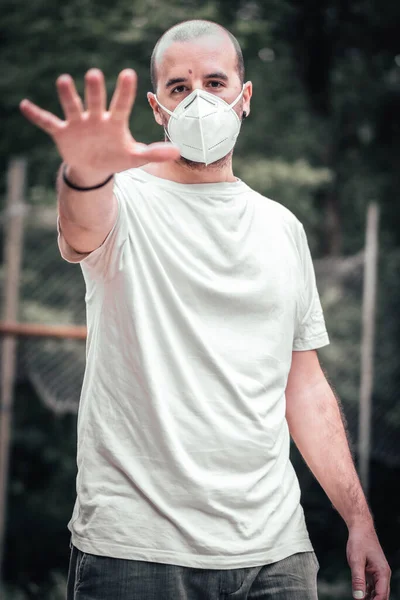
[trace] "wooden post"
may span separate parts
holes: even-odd
[[[7,201],[4,230],[5,234],[5,245],[4,252],[5,270],[4,293],[4,321],[9,322],[15,322],[18,315],[18,304],[23,235],[23,225],[25,205],[24,200],[25,193],[26,159],[12,159],[9,164],[7,176]],[[1,364],[0,432],[0,587],[2,580],[2,565],[3,561],[6,515],[7,487],[11,425],[16,357],[16,337],[4,337],[2,341]]]
[[[368,207],[366,233],[365,260],[363,294],[362,321],[361,370],[359,417],[359,437],[358,441],[359,457],[359,473],[364,492],[368,499],[369,489],[369,469],[371,434],[371,400],[373,391],[375,323],[377,276],[379,209],[377,203],[371,203]]]
[[[75,326],[71,325],[63,326],[46,325],[42,324],[20,323],[10,323],[0,321],[0,336],[24,337],[49,338],[71,339],[86,340],[87,334],[87,330],[86,326]]]

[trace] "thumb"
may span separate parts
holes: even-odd
[[[365,569],[365,565],[360,558],[352,567],[352,594],[353,598],[357,600],[361,600],[365,598],[366,592]]]
[[[134,162],[135,166],[139,166],[153,162],[163,162],[177,160],[180,156],[180,151],[178,147],[169,142],[158,142],[148,145],[136,143],[131,153],[131,156]]]

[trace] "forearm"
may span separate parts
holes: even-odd
[[[321,370],[321,377],[316,377],[309,385],[293,390],[287,389],[287,419],[291,436],[307,464],[333,504],[346,523],[349,528],[359,523],[367,523],[373,521],[352,458],[338,402]]]
[[[57,179],[58,206],[60,226],[64,236],[68,243],[76,250],[83,253],[92,251],[102,243],[114,224],[117,213],[117,204],[113,194],[113,179],[104,186],[92,191],[77,191],[67,186],[62,177],[63,164],[59,171]],[[87,187],[98,183],[106,179],[107,175],[103,174],[83,174],[67,168],[67,177],[76,185]]]

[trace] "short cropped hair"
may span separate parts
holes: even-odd
[[[154,93],[157,87],[157,64],[160,50],[164,47],[168,47],[171,43],[178,42],[188,42],[207,35],[221,35],[222,32],[228,35],[234,47],[237,58],[237,70],[242,86],[244,82],[245,74],[244,62],[242,51],[240,45],[235,36],[222,26],[214,22],[205,20],[189,20],[178,24],[166,31],[157,42],[152,53],[151,59],[150,70],[151,80]]]

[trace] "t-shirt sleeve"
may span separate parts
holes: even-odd
[[[299,351],[317,349],[329,344],[329,339],[326,328],[323,312],[317,287],[314,268],[304,228],[300,224],[299,251],[301,262],[301,277],[300,296],[298,316],[293,343],[293,351]]]
[[[61,228],[59,219],[57,220],[58,240],[58,245],[60,253],[63,259],[71,263],[79,263],[84,270],[90,272],[93,277],[104,278],[111,278],[115,273],[118,268],[118,264],[122,257],[124,245],[128,236],[128,232],[126,202],[126,190],[121,175],[117,174],[115,177],[113,192],[117,200],[118,208],[116,222],[104,241],[98,248],[91,252],[87,253],[80,253],[75,251],[68,243],[64,237]]]

